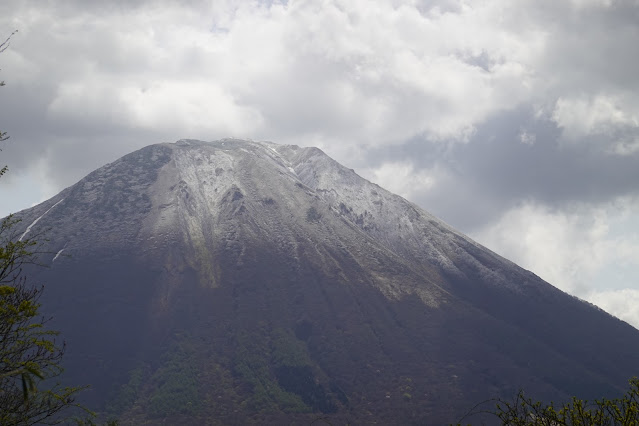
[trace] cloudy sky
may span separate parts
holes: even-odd
[[[0,180],[0,216],[32,206],[72,184],[97,167],[148,144],[185,138],[212,140],[230,136],[318,147],[361,175],[405,197],[560,288],[595,303],[639,328],[639,13],[639,0],[497,0],[493,1],[427,0],[176,1],[2,0],[0,26],[2,39],[18,29],[0,58],[0,79],[7,83],[0,91],[0,129],[12,135],[3,145],[0,164],[8,164],[11,171]]]

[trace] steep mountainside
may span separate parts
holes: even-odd
[[[529,272],[487,250],[413,204],[365,180],[316,149],[228,139],[210,143],[188,140],[149,146],[102,167],[48,201],[19,213],[26,232],[48,228],[49,269],[31,271],[31,276],[47,284],[43,305],[69,344],[65,359],[69,381],[92,383],[86,403],[119,416],[125,424],[188,424],[307,423],[326,414],[334,424],[437,424],[455,421],[476,403],[490,397],[511,396],[521,387],[540,398],[559,400],[574,394],[588,398],[620,394],[639,364],[639,331],[590,305],[561,292]]]

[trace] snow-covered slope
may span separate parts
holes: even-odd
[[[323,268],[335,268],[339,261],[334,258],[347,254],[357,261],[362,269],[368,271],[370,281],[391,298],[416,291],[426,303],[437,304],[443,293],[437,286],[414,286],[415,279],[406,276],[415,273],[401,258],[405,250],[395,251],[407,241],[411,231],[399,229],[394,238],[384,224],[390,220],[410,226],[409,214],[418,215],[416,208],[400,198],[382,190],[340,166],[317,149],[235,140],[224,140],[210,143],[183,140],[170,146],[172,159],[159,172],[160,177],[150,190],[153,207],[140,235],[159,244],[163,241],[170,244],[167,234],[176,229],[184,230],[183,238],[198,260],[188,259],[192,267],[202,271],[202,265],[211,263],[211,253],[233,250],[238,253],[238,264],[242,264],[244,247],[254,243],[269,244],[294,263],[308,246],[313,247],[313,259]],[[391,275],[391,268],[378,262],[380,251],[403,267]],[[452,262],[440,252],[433,251],[428,260],[452,267]],[[342,253],[332,253],[325,247],[339,247]],[[445,233],[439,233],[438,238],[449,238]],[[320,177],[323,187],[313,180]]]
[[[434,306],[445,301],[450,285],[444,276],[471,279],[479,276],[485,284],[521,294],[557,291],[537,277],[481,246],[414,204],[364,179],[315,148],[231,139],[211,142],[181,140],[173,144],[158,144],[133,153],[94,172],[62,193],[25,214],[25,223],[36,223],[44,216],[58,215],[59,224],[51,230],[57,245],[50,250],[71,255],[76,247],[82,250],[116,246],[124,240],[151,256],[157,251],[164,252],[179,241],[187,246],[190,255],[181,255],[179,261],[197,270],[210,285],[216,286],[216,252],[231,250],[238,253],[238,263],[242,262],[243,247],[256,241],[269,242],[291,260],[298,259],[301,240],[311,243],[316,253],[314,259],[329,269],[339,255],[322,250],[322,245],[339,247],[371,275],[367,278],[390,298],[416,292],[427,303]],[[388,267],[377,262],[381,251],[403,269],[390,278]],[[65,204],[75,207],[72,217],[63,214]],[[413,278],[407,279],[406,274],[418,275],[423,283],[417,286]]]

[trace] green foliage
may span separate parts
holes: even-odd
[[[272,334],[271,343],[271,360],[273,368],[279,387],[289,394],[293,394],[301,398],[306,410],[329,412],[336,412],[337,408],[331,398],[320,384],[316,382],[312,367],[312,362],[308,354],[305,343],[297,339],[291,331],[280,329],[275,329]]]
[[[195,362],[195,351],[186,338],[184,341],[177,344],[168,352],[164,355],[162,365],[155,373],[151,379],[157,388],[149,400],[150,414],[155,417],[164,417],[176,414],[185,414],[190,415],[197,414],[201,408],[202,402],[200,397],[198,376],[199,372]]]
[[[564,425],[568,426],[603,425],[619,425],[627,426],[639,424],[639,381],[636,377],[630,380],[630,389],[623,397],[610,400],[606,399],[597,400],[592,403],[575,398],[559,407],[555,407],[552,403],[548,405],[544,405],[524,396],[523,392],[519,393],[512,403],[500,401],[497,405],[496,415],[504,425]]]
[[[269,340],[266,335],[241,333],[238,337],[238,344],[236,350],[234,370],[236,374],[252,387],[252,397],[245,403],[250,411],[276,411],[280,409],[286,412],[310,412],[311,410],[298,395],[286,391],[280,387],[270,369],[269,358],[274,358],[276,362],[298,362],[303,356],[295,348],[288,343],[283,331],[276,329],[274,341],[269,346]],[[293,354],[287,353],[286,347],[293,347]]]
[[[121,387],[112,401],[110,401],[107,407],[107,411],[112,414],[120,414],[132,407],[140,395],[141,387],[144,382],[144,369],[141,367],[137,367],[129,372],[129,381]]]
[[[337,412],[337,407],[333,401],[332,396],[316,379],[314,368],[305,343],[297,338],[291,329],[275,328],[276,329],[255,333],[243,333],[238,336],[235,356],[234,372],[251,388],[251,396],[244,404],[249,412],[271,412],[282,411],[286,413],[306,413],[320,411],[326,413]]]
[[[291,333],[281,329],[275,329],[272,334],[271,345],[271,356],[273,363],[276,367],[284,366],[289,367],[299,367],[311,365],[311,361],[304,343],[294,337]]]
[[[478,413],[487,413],[496,416],[503,425],[519,426],[639,426],[639,379],[635,377],[629,381],[631,387],[622,398],[596,400],[592,403],[573,397],[571,401],[557,407],[552,403],[546,405],[525,396],[523,391],[519,392],[512,402],[497,400],[495,411],[485,411],[477,409],[484,403],[478,405],[468,414],[463,418],[467,418]]]

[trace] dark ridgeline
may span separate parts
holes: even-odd
[[[589,304],[568,295],[462,235],[414,205],[357,176],[316,149],[228,139],[210,143],[186,140],[146,147],[99,169],[51,199],[19,214],[25,228],[39,218],[37,227],[48,229],[49,268],[30,272],[32,279],[47,283],[42,309],[55,316],[51,326],[61,331],[68,344],[65,375],[73,384],[88,383],[93,386],[84,396],[87,405],[118,415],[123,424],[166,422],[172,424],[307,424],[319,417],[328,417],[333,424],[440,424],[456,421],[476,403],[490,397],[512,397],[520,387],[540,399],[560,401],[572,395],[589,398],[620,395],[639,366],[639,331]]]

